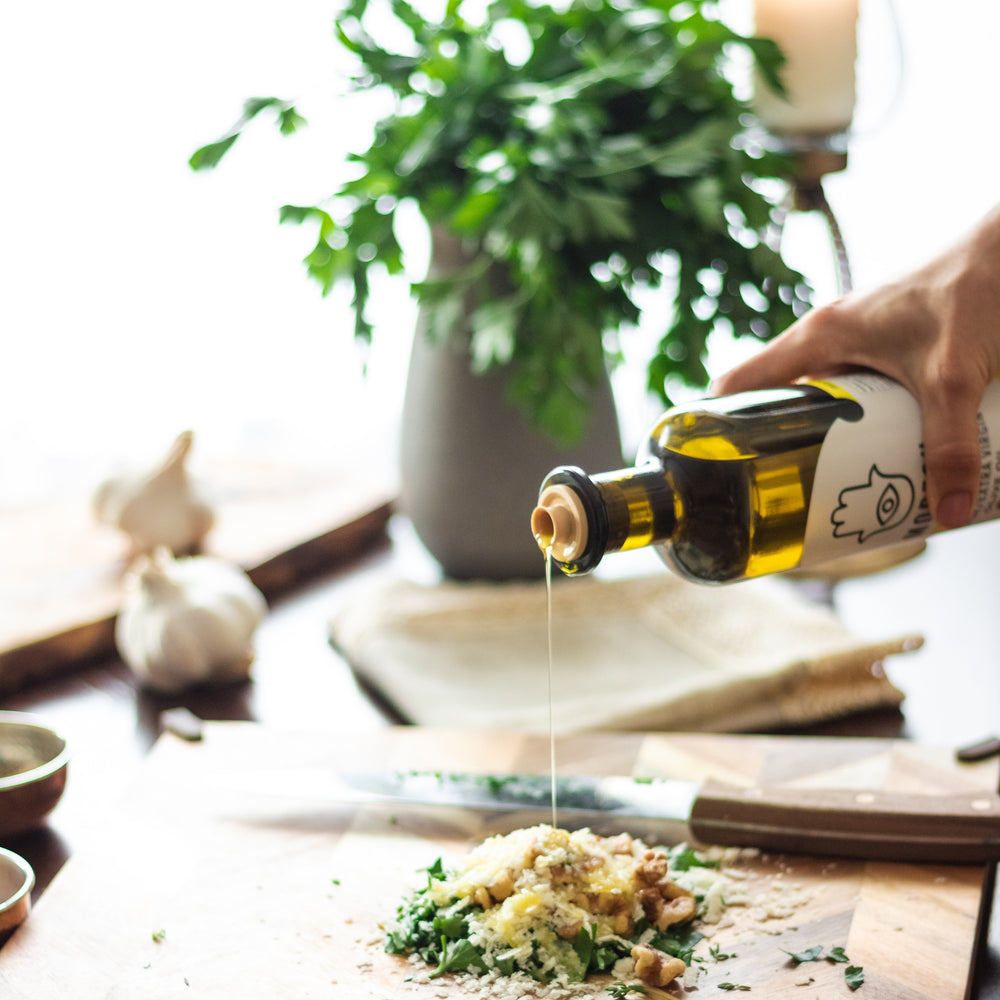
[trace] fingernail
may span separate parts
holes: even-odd
[[[973,512],[973,502],[971,494],[967,492],[955,492],[946,495],[939,501],[935,518],[939,525],[945,528],[956,528],[968,524]]]

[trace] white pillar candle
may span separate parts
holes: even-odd
[[[780,71],[787,97],[780,97],[757,76],[755,83],[753,104],[762,124],[771,131],[785,134],[842,132],[850,126],[855,107],[855,64],[857,56],[858,0],[754,0],[755,35],[775,40],[787,59]]]

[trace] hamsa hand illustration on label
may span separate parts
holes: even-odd
[[[896,527],[904,522],[912,509],[915,497],[915,490],[911,479],[904,475],[885,475],[873,464],[869,471],[867,482],[841,490],[838,499],[839,506],[831,513],[831,521],[834,526],[833,537],[840,538],[857,535],[859,543],[863,543],[873,536]]]

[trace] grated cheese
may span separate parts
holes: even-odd
[[[538,826],[487,839],[453,869],[448,878],[431,886],[430,897],[441,906],[453,899],[468,900],[484,889],[493,897],[498,888],[510,884],[510,894],[469,915],[474,941],[495,954],[530,951],[536,941],[549,951],[563,951],[559,930],[574,937],[580,926],[595,926],[598,940],[615,934],[613,917],[608,913],[594,913],[591,907],[595,903],[603,909],[627,912],[635,922],[643,916],[634,881],[637,863],[647,849],[641,841],[602,838],[585,829],[572,832],[547,826]],[[614,853],[612,847],[622,851],[627,844],[628,853]]]

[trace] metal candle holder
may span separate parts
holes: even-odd
[[[832,246],[838,295],[845,295],[853,289],[850,261],[840,226],[825,193],[823,183],[825,176],[845,170],[848,163],[846,147],[842,145],[843,136],[812,135],[794,137],[769,135],[766,143],[768,147],[784,154],[792,160],[793,167],[787,180],[789,187],[784,197],[774,210],[774,247],[780,247],[786,220],[791,211],[818,211],[824,218]]]

